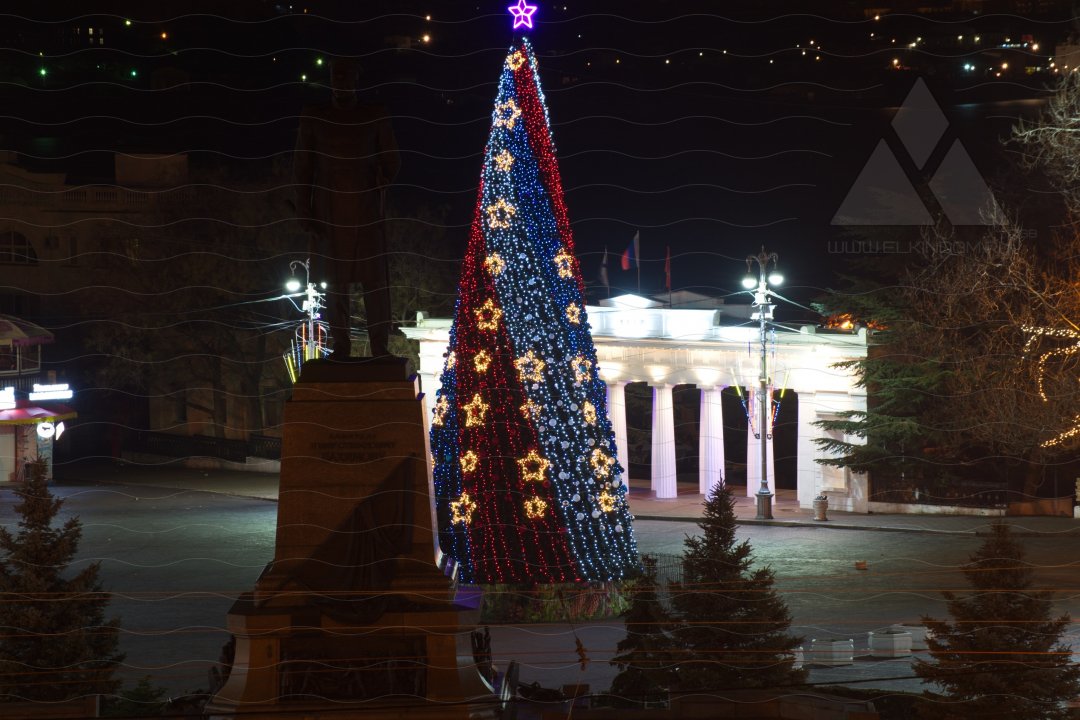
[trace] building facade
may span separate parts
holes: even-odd
[[[280,433],[280,412],[289,387],[279,349],[286,342],[257,323],[273,327],[277,305],[254,306],[250,298],[277,294],[288,263],[259,263],[263,257],[282,255],[273,245],[285,232],[269,238],[245,227],[268,206],[280,207],[284,192],[260,194],[208,189],[206,179],[221,183],[221,168],[190,169],[187,155],[113,155],[107,180],[83,183],[64,172],[46,172],[23,163],[17,153],[0,152],[0,250],[0,312],[27,319],[49,329],[62,328],[50,357],[95,397],[86,406],[78,453],[117,453],[117,444],[127,444],[149,432],[239,440]]]
[[[588,306],[588,314],[599,362],[599,373],[608,385],[608,404],[621,465],[629,469],[625,390],[627,383],[646,382],[652,389],[650,488],[659,500],[677,496],[673,391],[676,386],[696,385],[700,402],[698,470],[698,490],[703,494],[724,479],[725,458],[724,425],[748,423],[746,494],[755,494],[761,481],[760,436],[755,437],[756,424],[743,417],[727,417],[720,393],[733,386],[745,395],[759,387],[760,347],[758,326],[739,322],[746,306],[693,308],[665,307],[647,298],[632,295],[614,299],[605,306]],[[834,509],[858,512],[869,510],[868,476],[816,463],[824,454],[814,441],[827,433],[813,423],[849,411],[865,411],[867,398],[851,370],[834,367],[839,362],[867,357],[867,329],[850,332],[826,332],[809,325],[790,329],[779,328],[769,339],[767,357],[774,391],[795,392],[798,398],[795,489],[800,507],[810,508],[815,497],[824,494]],[[404,330],[409,338],[419,342],[421,384],[428,397],[436,396],[449,340],[450,320],[420,317],[416,327]],[[770,488],[776,488],[772,441],[767,434]]]

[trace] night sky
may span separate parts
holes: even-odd
[[[1030,17],[995,13],[991,2],[983,14],[906,15],[901,9],[874,20],[856,3],[574,2],[540,3],[531,37],[538,55],[579,254],[587,282],[594,284],[605,247],[615,290],[637,290],[638,273],[619,270],[618,257],[640,230],[642,292],[662,292],[665,251],[671,248],[673,288],[725,296],[737,291],[746,255],[765,248],[778,252],[789,296],[806,303],[830,285],[849,259],[838,242],[849,236],[829,222],[880,139],[899,147],[888,123],[918,77],[925,78],[950,123],[924,171],[905,165],[917,187],[957,137],[996,192],[1022,194],[1001,141],[1018,117],[1037,113],[1045,96],[1053,47],[1070,32],[1067,7]],[[463,254],[502,57],[514,37],[505,2],[254,2],[226,3],[9,3],[0,31],[4,110],[0,115],[0,143],[29,167],[64,170],[74,182],[111,182],[111,152],[187,152],[194,162],[221,157],[238,164],[292,152],[298,114],[305,104],[327,100],[330,54],[356,56],[362,65],[362,96],[390,108],[404,164],[391,199],[397,217],[444,216],[454,258]],[[1012,70],[998,79],[989,69],[1012,58]],[[91,26],[106,43],[82,46]],[[918,228],[905,228],[900,236],[917,240]]]

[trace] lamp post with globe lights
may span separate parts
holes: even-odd
[[[325,354],[325,327],[319,319],[324,297],[324,293],[310,279],[310,260],[292,260],[290,264],[291,277],[285,284],[285,288],[289,295],[285,296],[291,300],[296,297],[303,298],[300,309],[306,316],[303,329],[299,334],[302,347],[298,353],[289,352],[285,355],[288,368],[294,383],[298,377],[300,368],[304,362],[318,358]],[[306,273],[303,283],[297,275],[297,267],[302,267]],[[326,289],[325,281],[320,288]]]
[[[774,252],[768,254],[763,247],[758,255],[750,255],[746,257],[747,273],[742,282],[743,286],[754,295],[753,305],[759,309],[751,317],[759,321],[760,354],[758,400],[758,428],[755,435],[760,441],[760,457],[761,479],[756,496],[756,519],[773,519],[772,508],[773,495],[768,484],[768,440],[771,435],[770,423],[767,357],[767,321],[772,321],[774,304],[770,303],[769,287],[781,284],[784,278],[777,270],[778,255]],[[752,271],[752,264],[756,260],[758,268],[757,276]],[[770,262],[773,268],[769,272]]]

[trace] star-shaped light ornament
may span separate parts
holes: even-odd
[[[483,401],[479,393],[473,395],[473,399],[469,403],[461,407],[466,413],[466,426],[471,427],[483,424],[485,415],[489,405]]]
[[[557,268],[559,276],[566,279],[570,279],[574,276],[572,263],[573,257],[569,254],[565,248],[561,248],[559,253],[554,256],[553,260]]]
[[[493,300],[490,298],[479,308],[473,311],[477,319],[477,327],[481,330],[492,331],[496,330],[503,313],[501,309],[496,307]]]
[[[494,204],[490,205],[485,208],[488,218],[489,227],[496,229],[504,229],[509,227],[513,217],[516,213],[516,207],[508,203],[502,198],[498,198]]]
[[[476,508],[476,503],[472,501],[468,493],[463,493],[457,501],[451,502],[452,522],[468,524],[471,522],[472,515]]]
[[[440,427],[444,425],[446,415],[449,410],[449,404],[445,396],[440,396],[436,403],[434,410],[434,416],[432,420],[432,424]]]
[[[542,406],[531,399],[527,399],[525,403],[520,406],[519,410],[526,419],[534,419],[538,418],[542,409]]]
[[[546,364],[542,359],[536,356],[532,350],[529,350],[526,355],[515,360],[514,364],[519,374],[519,378],[524,382],[528,381],[535,382],[540,382],[544,379],[542,374]]]
[[[603,512],[610,512],[614,510],[616,502],[615,496],[611,495],[607,489],[604,489],[597,498],[598,505]]]
[[[539,519],[543,516],[547,508],[547,503],[536,495],[524,502],[524,508],[527,516],[531,519]]]
[[[581,355],[577,355],[571,362],[571,366],[577,383],[592,381],[592,362]]]
[[[498,253],[493,253],[484,260],[484,267],[491,275],[496,276],[500,275],[505,269],[506,263]]]
[[[475,471],[478,466],[478,457],[474,451],[470,450],[462,455],[459,459],[461,467],[463,473],[470,473]]]
[[[474,366],[477,372],[482,373],[486,373],[492,361],[491,355],[484,350],[481,350],[473,359]]]
[[[518,0],[517,4],[509,6],[507,9],[511,14],[513,18],[513,29],[515,30],[522,26],[528,29],[533,29],[533,15],[539,6],[530,5],[524,0]]]
[[[514,100],[511,99],[503,103],[497,103],[495,106],[495,111],[494,127],[504,127],[509,130],[513,129],[516,123],[517,119],[521,117],[521,111]]]
[[[595,406],[590,401],[585,401],[583,404],[583,415],[586,423],[590,425],[594,425],[596,421],[597,417]]]
[[[550,465],[549,461],[539,455],[537,451],[533,449],[523,458],[516,460],[521,469],[523,482],[543,482],[545,473]]]
[[[576,303],[572,302],[566,307],[566,317],[571,324],[580,324],[581,308]]]
[[[592,467],[595,475],[600,478],[607,478],[611,473],[612,466],[615,464],[615,459],[607,455],[602,449],[598,448],[593,450],[590,460],[590,464]]]
[[[517,70],[526,62],[526,55],[519,50],[509,55],[506,62],[508,67],[513,71]]]
[[[452,351],[448,353],[446,361],[446,369],[454,369],[456,362],[456,352]]]
[[[508,150],[504,149],[497,155],[493,158],[497,169],[502,172],[509,172],[514,162],[514,157]]]

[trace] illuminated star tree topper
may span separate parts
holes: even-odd
[[[533,29],[533,15],[536,11],[538,6],[526,4],[526,0],[518,0],[517,5],[512,5],[507,8],[513,18],[513,30],[522,27],[529,29]]]

